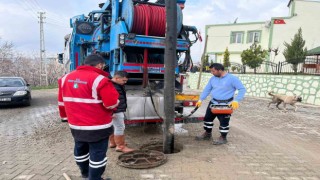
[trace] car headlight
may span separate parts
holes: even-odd
[[[17,91],[12,95],[15,96],[22,96],[27,94],[27,91]]]

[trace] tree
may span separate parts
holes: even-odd
[[[212,59],[210,59],[210,65],[212,65],[214,63]]]
[[[47,69],[48,77],[48,81],[49,85],[57,85],[58,79],[64,74],[64,70],[63,65],[58,63],[56,60],[57,59],[52,58],[48,58]]]
[[[256,68],[260,66],[265,58],[268,52],[266,51],[268,50],[262,50],[261,45],[257,45],[257,43],[255,43],[248,49],[243,51],[241,54],[242,61],[243,65],[246,65],[253,69],[254,69],[254,73],[256,73]]]
[[[13,44],[12,43],[7,41],[1,42],[1,37],[0,40],[0,65],[1,63],[0,70],[0,75],[4,76],[5,75],[9,75],[10,73],[10,67],[12,67],[13,48]]]
[[[40,86],[40,58],[35,54],[33,58],[22,54],[18,51],[14,50],[14,45],[10,42],[6,41],[0,42],[0,76],[20,76],[25,78],[30,85],[35,86]],[[49,85],[57,85],[57,79],[64,74],[64,70],[63,65],[59,64],[55,59],[51,58],[47,58],[47,71],[49,79]]]
[[[238,69],[237,68],[236,66],[232,66],[231,68],[232,72],[236,72],[234,71]]]
[[[0,39],[0,57],[1,59],[10,58],[13,54],[13,46],[14,46],[12,42],[4,41],[6,42],[1,42],[1,37]]]
[[[305,46],[305,41],[302,36],[302,31],[301,26],[298,31],[294,36],[294,37],[291,42],[291,44],[288,44],[286,41],[284,44],[285,48],[283,52],[284,57],[285,55],[286,62],[292,64],[292,68],[296,74],[297,72],[297,67],[299,63],[303,63],[306,57],[307,52],[307,48],[303,46]]]
[[[223,66],[227,69],[231,66],[230,59],[230,54],[228,50],[228,49],[227,47],[224,53]]]
[[[208,58],[210,57],[207,55],[205,56],[204,57],[203,64],[202,65],[202,69],[205,71],[207,71],[207,68],[209,64]]]

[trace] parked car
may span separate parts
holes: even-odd
[[[0,77],[0,105],[20,104],[27,105],[25,106],[30,106],[31,104],[31,92],[30,85],[21,77]]]

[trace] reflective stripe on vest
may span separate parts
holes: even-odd
[[[98,99],[97,88],[99,84],[105,77],[101,75],[100,75],[97,77],[96,78],[93,83],[92,88],[92,96],[94,99]]]
[[[66,102],[77,102],[82,103],[97,104],[102,103],[102,100],[92,99],[79,98],[67,97],[63,97],[63,101]]]
[[[61,88],[62,88],[65,82],[66,77],[71,73],[69,73],[65,75],[61,80]]]
[[[97,130],[109,128],[112,126],[112,122],[110,122],[110,123],[102,125],[90,126],[80,126],[69,124],[69,125],[71,129],[80,130]]]
[[[106,107],[103,103],[103,106],[108,109],[113,109],[118,106],[120,101],[118,100],[117,99],[117,103],[111,106]]]

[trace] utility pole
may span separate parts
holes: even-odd
[[[204,61],[206,57],[205,56],[206,48],[207,50],[208,35],[206,35],[205,44],[204,50],[202,55],[201,60],[200,69],[198,82],[197,87],[198,90],[200,87],[201,78],[202,74]]]
[[[176,1],[172,0],[165,0],[166,12],[166,26],[165,45],[166,43],[165,52],[165,68],[164,81],[165,79],[164,86],[164,105],[165,103],[164,109],[165,115],[163,127],[164,129],[163,153],[168,154],[173,153],[174,147],[174,112],[175,90],[175,69],[177,57],[176,55],[177,33],[177,6]]]
[[[38,12],[39,16],[40,32],[40,86],[44,84],[42,83],[45,82],[45,85],[48,86],[47,66],[47,62],[45,50],[44,32],[44,28],[43,27],[45,16],[45,12]]]

